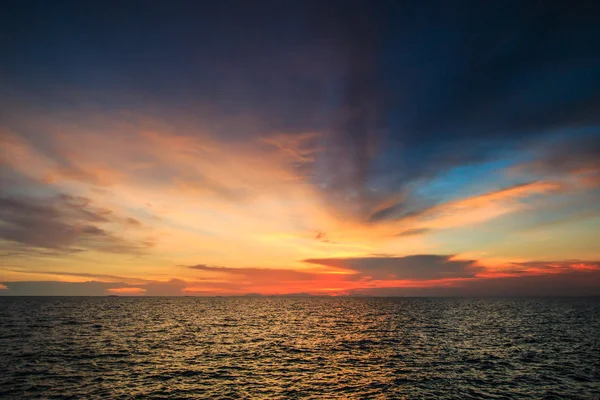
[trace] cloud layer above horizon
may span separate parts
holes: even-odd
[[[305,293],[335,295],[600,295],[600,49],[599,5],[590,3],[577,8],[565,1],[544,5],[522,2],[451,7],[443,1],[426,5],[391,2],[221,2],[217,4],[128,2],[116,8],[93,2],[10,4],[1,20],[0,115],[0,294],[220,295]]]

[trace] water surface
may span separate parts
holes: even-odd
[[[0,297],[0,399],[54,398],[247,398],[336,398],[389,399],[488,398],[525,399],[555,398],[595,399],[600,392],[600,299],[444,299],[390,298],[92,298],[21,298]]]

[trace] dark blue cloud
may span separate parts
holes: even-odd
[[[486,297],[541,296],[545,297],[552,296],[571,296],[576,297],[600,295],[600,272],[595,271],[591,272],[571,272],[556,274],[529,276],[467,280],[450,286],[442,287],[399,287],[375,288],[355,290],[351,294],[357,296],[381,296],[385,297],[406,296],[423,296],[460,297],[469,296]]]
[[[378,280],[396,279],[403,280],[430,280],[450,278],[472,278],[483,268],[475,266],[475,260],[452,260],[450,256],[440,255],[413,255],[402,257],[381,256],[373,257],[339,258],[307,259],[303,262],[331,267],[351,269],[359,273],[355,278],[362,279],[366,278]]]

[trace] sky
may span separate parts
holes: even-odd
[[[560,1],[453,2],[441,1],[131,1],[8,1],[0,20],[0,295],[196,295],[301,294],[339,296],[543,296],[600,295],[600,24],[600,3]]]

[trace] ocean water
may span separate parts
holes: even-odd
[[[149,399],[181,398],[236,399],[293,399],[297,398],[390,399],[595,399],[600,398],[600,299],[476,299],[402,298],[296,298],[275,297],[255,298],[112,298],[20,298],[0,297],[0,399],[56,398]]]

